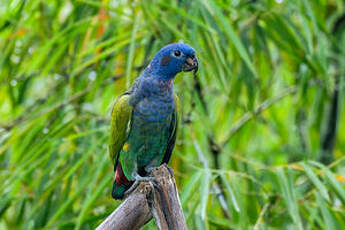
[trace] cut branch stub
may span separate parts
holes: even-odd
[[[156,179],[157,185],[153,191],[152,204],[150,201],[152,215],[155,219],[156,224],[158,228],[163,230],[168,229],[174,230],[176,229],[183,230],[187,229],[184,217],[179,198],[175,180],[173,176],[172,170],[165,164],[158,168],[153,170],[151,174]]]

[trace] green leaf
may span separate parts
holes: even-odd
[[[234,208],[237,212],[240,212],[240,208],[237,201],[233,191],[225,175],[221,173],[219,174],[222,180],[225,185],[226,190],[229,195],[231,199],[231,203]]]
[[[288,209],[288,211],[297,229],[303,229],[303,227],[300,215],[297,201],[295,192],[294,187],[291,176],[290,171],[288,171],[288,176],[284,173],[284,169],[280,168],[279,168],[276,173],[280,189],[282,193],[283,198]]]
[[[203,171],[201,186],[201,193],[200,214],[202,219],[205,220],[206,218],[207,207],[210,191],[211,176],[211,172],[209,170],[205,169],[204,173]]]
[[[183,207],[185,203],[186,203],[192,194],[192,192],[196,189],[194,188],[198,185],[198,181],[201,179],[203,174],[201,170],[199,170],[193,175],[192,175],[187,184],[184,185],[180,199]]]
[[[325,223],[325,226],[327,226],[327,229],[331,230],[335,230],[340,228],[337,228],[336,222],[331,214],[329,209],[326,205],[324,201],[322,196],[317,192],[316,194],[317,202],[321,211],[321,213]]]
[[[304,168],[305,172],[309,178],[318,190],[324,199],[328,202],[330,202],[330,198],[326,187],[319,179],[318,177],[308,165],[304,163],[301,163],[301,166]]]
[[[328,169],[324,168],[325,172],[326,179],[330,185],[330,188],[335,192],[337,196],[343,204],[344,206],[345,204],[345,192],[344,185],[340,183],[342,182],[337,181],[332,172]]]
[[[202,2],[205,6],[206,8],[211,10],[211,14],[216,15],[220,21],[221,25],[224,27],[224,31],[233,43],[235,48],[248,67],[252,72],[254,76],[257,76],[255,68],[251,61],[246,49],[245,48],[242,42],[236,33],[234,29],[230,23],[229,24],[228,20],[223,14],[216,4],[211,1],[207,1],[203,0]]]

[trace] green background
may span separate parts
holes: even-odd
[[[345,2],[340,0],[246,0],[135,1],[85,0],[0,0],[0,229],[93,229],[121,203],[111,199],[113,168],[107,153],[111,109],[115,98],[128,88],[158,50],[166,44],[181,41],[195,47],[200,64],[197,76],[193,77],[191,73],[180,73],[175,80],[175,90],[181,99],[182,113],[177,142],[170,165],[174,170],[187,223],[190,229],[345,229],[345,132],[344,100],[345,48]],[[144,229],[156,229],[152,220]]]

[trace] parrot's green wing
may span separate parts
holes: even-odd
[[[129,104],[130,93],[126,92],[117,98],[113,107],[111,118],[110,136],[109,143],[109,155],[114,165],[122,148],[128,136],[129,130],[129,124],[131,119],[133,107]]]
[[[175,105],[175,109],[170,126],[170,134],[168,142],[167,147],[162,163],[168,163],[170,159],[174,146],[176,141],[176,137],[178,126],[178,119],[180,112],[180,105],[178,96],[175,93],[174,97]]]

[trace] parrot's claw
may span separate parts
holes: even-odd
[[[147,173],[151,173],[153,170],[158,168],[159,167],[147,166],[146,165],[145,170]]]
[[[154,185],[153,186],[157,187],[158,186],[155,178],[153,177],[143,177],[138,174],[139,173],[134,173],[134,175],[133,176],[136,182],[150,182]]]
[[[128,197],[138,186],[139,185],[139,181],[135,181],[128,190],[124,193],[124,197]]]

